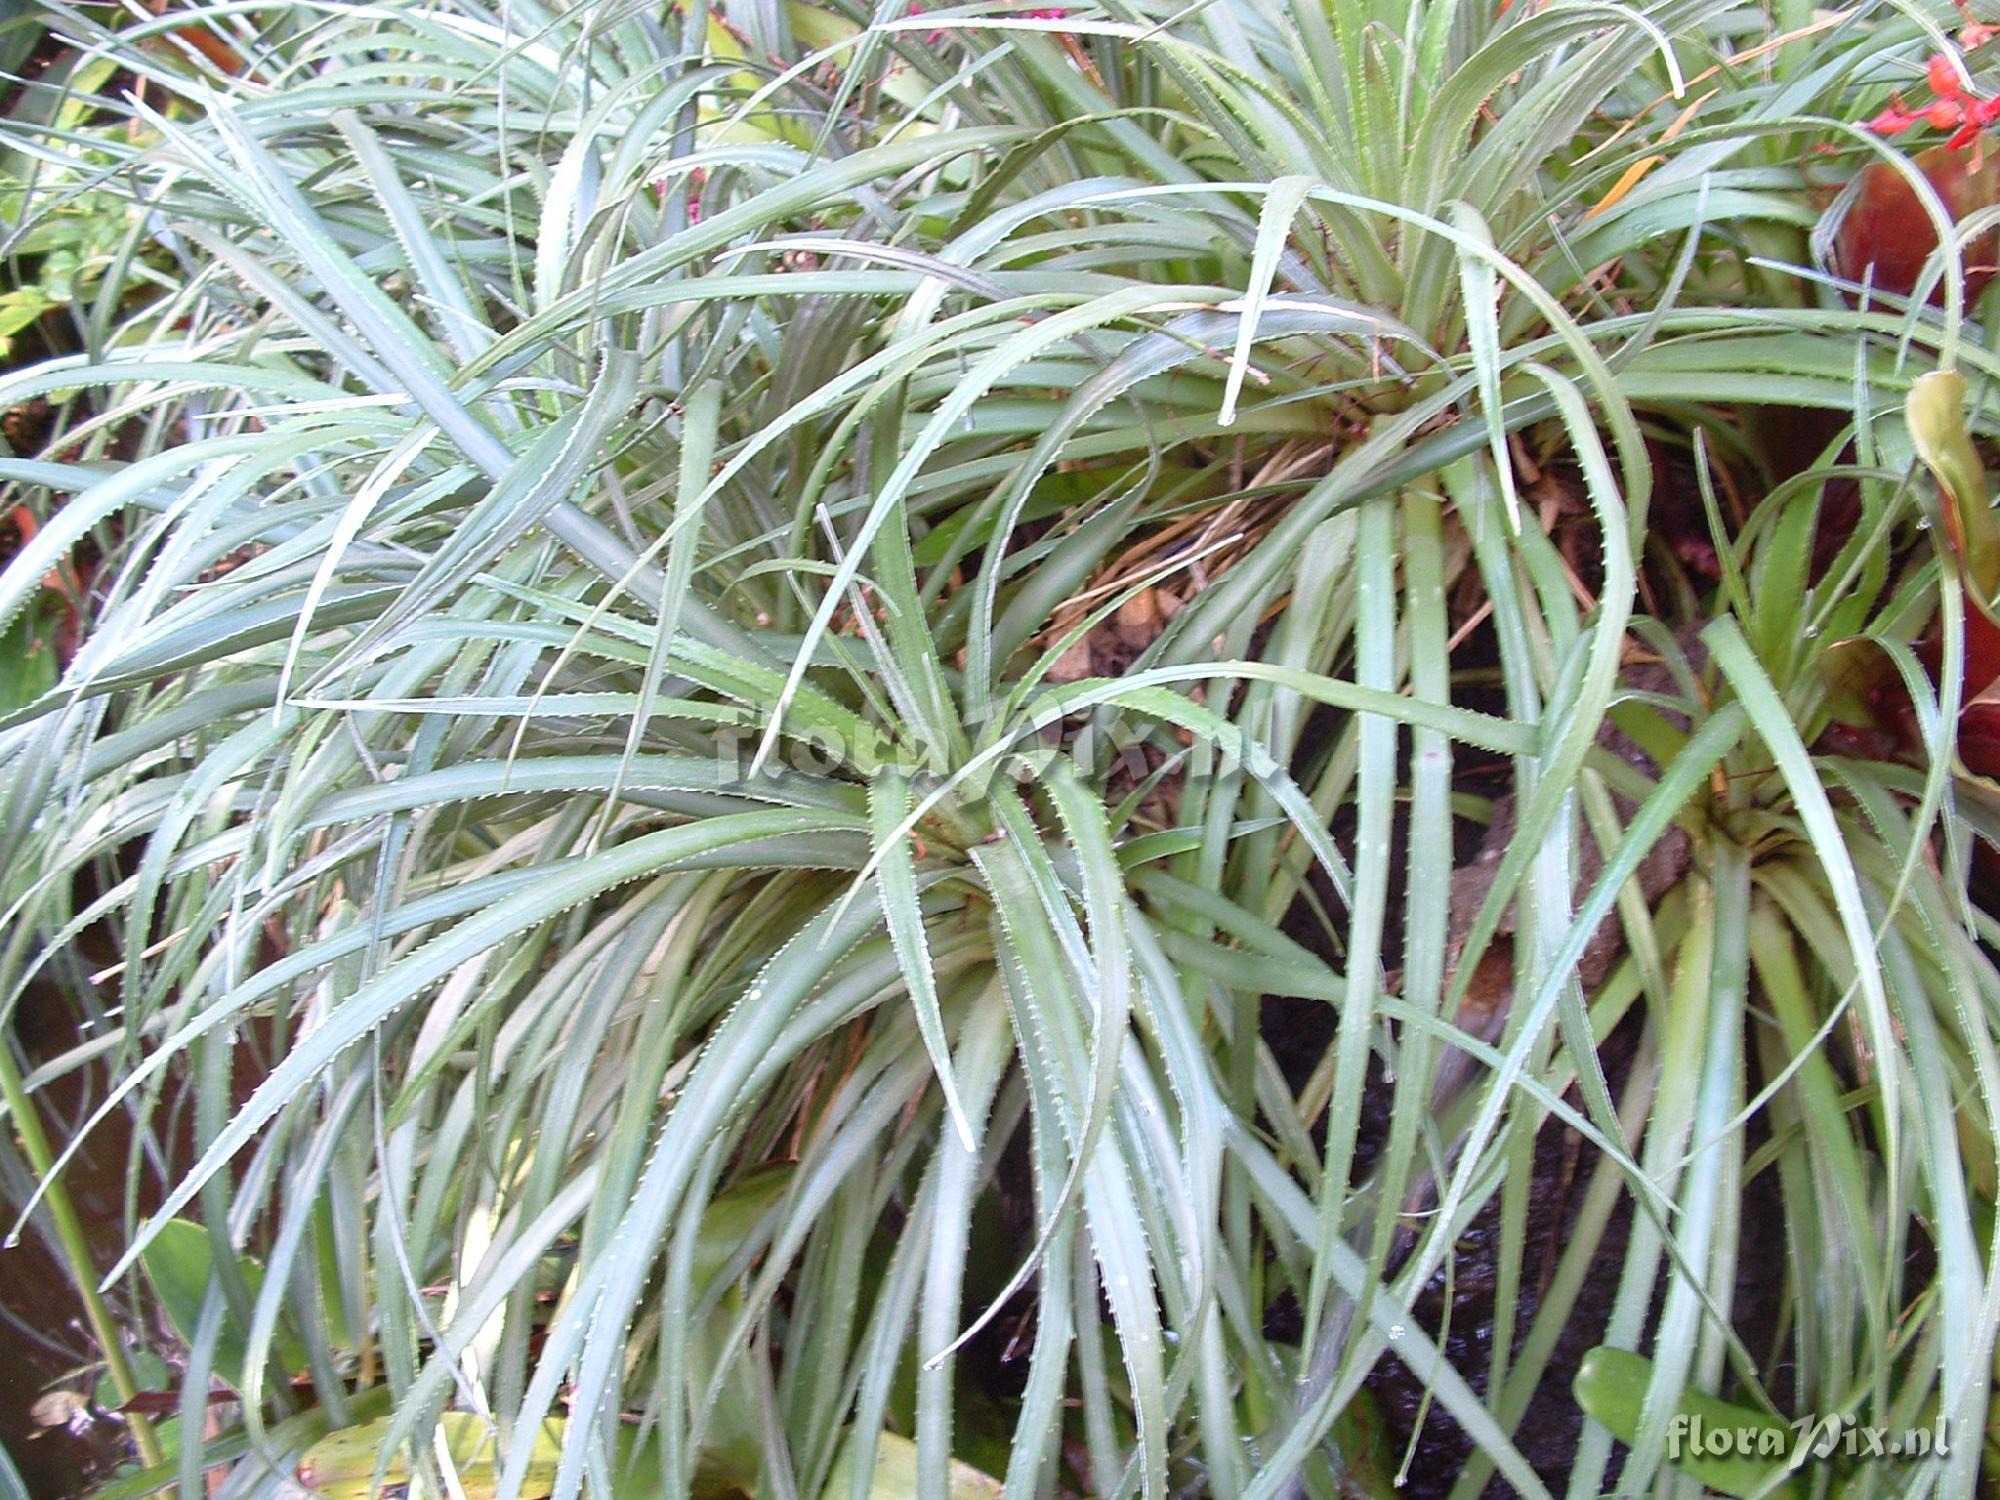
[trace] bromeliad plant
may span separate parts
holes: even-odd
[[[1922,310],[1805,305],[1806,147],[1881,98],[1885,61],[1923,54],[1936,19],[1886,8],[1763,22],[1712,0],[1647,5],[965,8],[453,4],[209,9],[123,21],[59,5],[54,22],[146,84],[96,128],[20,132],[43,194],[128,193],[181,273],[131,301],[114,268],[87,351],[10,377],[0,400],[84,391],[92,414],[0,473],[49,512],[0,581],[0,625],[86,537],[106,559],[82,646],[53,689],[0,722],[6,995],[88,937],[116,942],[116,979],[75,997],[89,1030],[13,1092],[89,1069],[137,1127],[127,1249],[106,1277],[159,1297],[185,1343],[177,1451],[113,1490],[275,1494],[290,1473],[342,1497],[406,1479],[470,1494],[1278,1494],[1384,1492],[1405,1455],[1362,1437],[1369,1370],[1400,1361],[1474,1448],[1458,1488],[1596,1494],[1612,1462],[1610,1429],[1588,1428],[1566,1476],[1537,1474],[1513,1439],[1616,1212],[1633,1216],[1607,1341],[1654,1357],[1623,1482],[1651,1484],[1683,1389],[1777,1399],[1730,1317],[1744,1183],[1777,1171],[1790,1233],[1784,1328],[1802,1399],[1983,1427],[1994,1330],[1987,934],[1956,880],[1983,793],[1950,778],[1950,713],[1932,713],[1915,771],[1814,760],[1828,693],[1816,643],[1872,627],[1891,650],[1953,573],[1919,561],[1910,489],[1882,477],[1904,388],[1936,357],[1988,375],[1988,353]],[[1640,621],[1656,453],[1764,401],[1858,413],[1869,500],[1850,546],[1814,591],[1797,574],[1818,491],[1795,482],[1735,529],[1714,506],[1721,584]],[[1600,1156],[1543,1311],[1517,1327],[1533,1143],[1552,1111]],[[1410,1309],[1490,1202],[1500,1249],[1492,1364],[1475,1383]],[[1454,753],[1509,767],[1518,833],[1456,953]],[[1634,640],[1677,668],[1641,768],[1602,747]],[[1262,996],[1325,1002],[1335,1037],[1295,1091],[1259,1034]],[[1457,1025],[1477,963],[1512,913],[1512,1005],[1491,1046]],[[1656,914],[1626,884],[1676,822],[1696,841],[1691,875]],[[1530,444],[1572,466],[1585,552],[1558,546],[1559,496],[1519,478]],[[1630,957],[1595,996],[1575,985],[1575,959],[1615,906]],[[1451,1134],[1432,1115],[1433,1076],[1454,1042],[1480,1065]],[[1639,1062],[1614,1086],[1594,1041],[1639,1006]],[[1898,1472],[1964,1494],[1977,1448]],[[1488,621],[1498,683],[1459,672],[1460,638]],[[237,1397],[241,1432],[199,1439],[214,1378]],[[154,1118],[177,1084],[193,1099],[191,1154]],[[1576,890],[1584,826],[1607,858]]]

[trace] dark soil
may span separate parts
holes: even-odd
[[[0,1440],[36,1500],[62,1500],[105,1478],[126,1454],[127,1440],[123,1424],[93,1405],[84,1407],[72,1429],[42,1427],[33,1415],[36,1403],[53,1392],[72,1391],[88,1399],[103,1369],[80,1303],[54,1247],[44,1216],[24,1232],[18,1245],[0,1250],[0,1314],[14,1357],[0,1363]],[[123,1240],[121,1228],[129,1135],[116,1119],[88,1140],[63,1176],[102,1268],[108,1268]],[[69,1004],[51,988],[37,986],[24,999],[15,1017],[16,1031],[32,1064],[76,1044]],[[54,1142],[69,1139],[69,1125],[96,1105],[75,1074],[41,1091],[44,1125]],[[131,1326],[114,1301],[112,1311],[123,1325]],[[9,1228],[17,1211],[4,1208]]]

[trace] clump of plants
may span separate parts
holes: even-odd
[[[1972,1492],[2000,1470],[1984,1444],[1995,1357],[1993,770],[1980,759],[2000,558],[1987,487],[1990,26],[1948,8],[1423,3],[880,6],[395,3],[370,7],[47,7],[66,45],[114,69],[70,115],[29,84],[7,132],[24,216],[125,212],[125,248],[97,266],[77,350],[0,378],[0,408],[55,402],[52,430],[0,473],[33,520],[0,579],[0,628],[45,607],[51,573],[79,564],[72,649],[0,715],[0,994],[73,1007],[62,1046],[2,1054],[16,1216],[74,1221],[64,1170],[97,1131],[129,1133],[131,1179],[112,1256],[60,1235],[78,1285],[134,1310],[98,1335],[115,1371],[135,1343],[170,1357],[163,1392],[120,1377],[134,1461],[98,1493],[760,1496],[1196,1496]],[[1758,1428],[1826,1417],[1953,1438],[1908,1462],[1702,1465],[1674,1447],[1688,1410]],[[39,1100],[81,1084],[89,1121],[52,1137]]]

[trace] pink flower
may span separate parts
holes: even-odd
[[[695,167],[689,175],[694,191],[686,200],[687,218],[690,224],[700,223],[702,216],[699,194],[707,179],[708,174],[705,168]],[[654,181],[652,185],[658,201],[663,205],[667,200],[670,178],[662,178]]]

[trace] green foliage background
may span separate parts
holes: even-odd
[[[1453,1493],[1549,1493],[1510,1439],[1587,1274],[1618,1280],[1606,1342],[1652,1356],[1621,1491],[1694,1492],[1665,1460],[1668,1419],[1689,1387],[1765,1409],[1784,1365],[1794,1408],[1984,1433],[1996,1333],[1993,919],[1965,896],[1972,847],[2000,829],[1992,786],[1955,762],[1965,608],[1902,417],[1910,383],[1943,364],[1972,380],[1977,431],[1996,357],[1951,255],[1936,308],[1842,298],[1809,241],[1840,178],[1893,149],[1858,129],[1959,22],[1945,7],[1350,0],[966,7],[230,1],[150,15],[50,4],[67,60],[20,96],[4,143],[18,297],[48,286],[76,350],[0,379],[0,406],[56,401],[60,435],[0,471],[42,522],[0,578],[0,626],[46,606],[45,575],[85,544],[103,560],[74,659],[0,719],[0,982],[12,1005],[88,933],[116,940],[116,984],[74,985],[76,1046],[9,1079],[15,1123],[56,1079],[87,1072],[135,1126],[125,1251],[106,1284],[182,1325],[180,1436],[120,1489],[270,1495],[319,1433],[378,1419],[382,1473],[452,1406],[498,1424],[498,1493],[865,1495],[878,1445],[911,1439],[909,1491],[945,1495],[957,1454],[1018,1495],[1382,1494],[1403,1458],[1355,1438],[1363,1377],[1386,1351],[1474,1446]],[[1768,474],[1748,409],[1762,403],[1842,413],[1861,519],[1818,583],[1802,566],[1839,445],[1724,525],[1711,459]],[[1866,634],[1907,674],[1922,746],[1914,765],[1820,755],[1832,643]],[[1409,1308],[1490,1201],[1498,1201],[1493,1368],[1475,1390]],[[1596,1148],[1578,1220],[1534,1316],[1517,1327],[1535,1133],[1553,1113]],[[1660,447],[1686,457],[1718,526],[1722,579],[1642,596]],[[1446,928],[1460,821],[1488,814],[1454,765],[1499,763],[1519,824],[1459,963]],[[1746,1186],[1766,1173],[1784,1208],[1781,1347],[1746,1347],[1732,1320]],[[1119,605],[1159,591],[1185,602],[1123,673],[1051,673]],[[1024,1378],[997,1397],[967,1373],[959,1336],[1026,1276]],[[1972,1493],[1983,1446],[1968,1436],[1942,1461],[1819,1473],[1842,1493]],[[1258,1033],[1260,996],[1324,1002],[1335,1038],[1296,1089]],[[1511,905],[1516,1000],[1495,1044],[1462,1035],[1459,1002]],[[1587,582],[1518,481],[1513,442],[1573,465]],[[1681,887],[1652,910],[1626,881],[1676,822],[1697,851]],[[1615,910],[1627,956],[1595,995],[1573,978],[1585,941]],[[1587,1424],[1565,1484],[1579,1498],[1606,1485],[1612,1433]],[[1612,709],[1647,720],[1657,777],[1599,744]],[[241,1432],[194,1442],[212,1375],[240,1394]],[[1474,1087],[1434,1110],[1432,1078],[1452,1042],[1475,1054]],[[1672,692],[1635,697],[1620,672],[1635,643],[1671,666]],[[1638,1054],[1614,1087],[1595,1044],[1636,1007]],[[1454,660],[1467,596],[1490,617],[1490,664]],[[1937,690],[1908,644],[1935,614],[1944,621]],[[1092,723],[1153,747],[1137,786]],[[553,1472],[519,1435],[568,1420]],[[1388,1089],[1386,1133],[1361,1150],[1368,1091]],[[1609,857],[1578,903],[1585,826]]]

